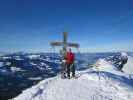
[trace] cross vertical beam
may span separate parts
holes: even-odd
[[[63,49],[66,53],[67,47],[67,33],[65,32],[63,32]]]

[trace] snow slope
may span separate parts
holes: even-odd
[[[95,74],[93,75],[85,74],[81,76],[79,77],[81,78],[69,80],[67,79],[61,79],[58,77],[46,80],[45,80],[41,82],[37,85],[32,87],[32,88],[25,91],[20,95],[16,98],[12,100],[133,100],[133,91],[129,91],[126,87],[120,86],[120,82],[110,80],[110,79],[105,80],[101,79],[100,82],[98,78]]]
[[[84,71],[77,72],[77,76],[80,76],[76,79],[61,79],[59,75],[53,78],[47,79],[42,81],[38,84],[26,90],[21,94],[17,97],[11,100],[133,100],[133,80],[131,77],[129,78],[128,74],[123,73],[116,70],[115,70],[114,66],[110,63],[103,59],[99,59],[96,64],[98,68],[89,69]]]
[[[132,74],[133,74],[133,57],[129,56],[128,58],[128,62],[124,67],[123,69],[125,73]]]

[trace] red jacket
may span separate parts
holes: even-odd
[[[75,56],[74,58],[74,53],[70,52],[67,52],[66,56],[66,60],[67,64],[72,64],[74,62]]]

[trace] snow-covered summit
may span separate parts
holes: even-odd
[[[127,57],[129,55],[125,52],[121,52],[121,56],[123,57]]]
[[[99,59],[96,63],[96,68],[92,69],[89,69],[82,71],[77,72],[78,79],[61,79],[59,75],[53,78],[47,79],[42,81],[38,84],[26,90],[21,94],[17,97],[12,100],[133,100],[133,81],[132,77],[128,77],[128,75],[124,73],[117,71],[111,63],[106,61],[105,59]],[[133,62],[132,58],[128,58],[131,60],[130,63],[131,65],[132,60]],[[128,62],[127,66],[129,64]]]
[[[32,87],[33,88],[28,89],[25,91],[20,95],[14,99],[12,100],[132,100],[133,98],[133,91],[132,91],[126,86],[122,86],[120,82],[121,81],[111,80],[111,78],[107,77],[104,79],[99,80],[96,74],[83,74],[78,79],[74,79],[68,80],[70,79],[64,79],[64,80],[57,77],[51,79],[45,80],[41,82],[37,85]]]

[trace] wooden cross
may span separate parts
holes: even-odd
[[[67,42],[67,32],[63,32],[63,41],[62,42],[56,41],[50,43],[50,45],[54,47],[57,46],[62,46],[63,51],[66,52],[67,51],[67,47],[70,47],[79,48],[79,44],[75,43],[71,43]]]

